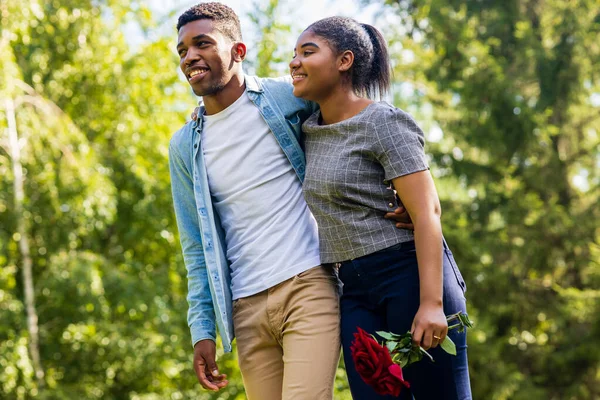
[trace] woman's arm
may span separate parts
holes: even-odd
[[[414,234],[418,264],[420,284],[420,306],[412,325],[413,341],[424,348],[435,347],[444,339],[447,333],[447,324],[443,309],[443,252],[441,222],[440,223],[441,209],[439,200],[432,177],[428,169],[393,179],[393,184],[412,219],[414,226]]]

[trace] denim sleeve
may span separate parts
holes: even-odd
[[[189,305],[188,314],[188,324],[190,328],[193,346],[200,340],[209,339],[216,341],[216,329],[215,316],[209,281],[202,244],[200,228],[196,206],[193,185],[192,175],[186,166],[179,152],[171,143],[169,147],[169,163],[173,201],[185,265],[187,270],[188,288],[187,300]]]

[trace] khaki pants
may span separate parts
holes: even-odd
[[[269,289],[252,296],[235,300],[233,306],[233,317],[240,367],[248,400],[331,400],[333,395],[333,385],[340,354],[340,330],[339,293],[340,283],[332,267],[323,267],[319,266],[308,270]]]

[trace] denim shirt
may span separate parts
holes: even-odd
[[[187,317],[193,344],[204,339],[216,340],[217,327],[226,353],[231,351],[231,344],[234,337],[232,316],[231,277],[226,252],[225,234],[212,201],[201,143],[202,117],[195,122],[189,122],[172,136],[169,148],[169,161],[173,200],[184,260],[187,269],[189,310]],[[245,76],[246,94],[256,106],[292,165],[300,181],[304,180],[305,160],[302,146],[301,125],[315,110],[315,105],[293,96],[290,78],[269,79]]]

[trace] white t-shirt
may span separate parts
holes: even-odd
[[[233,300],[252,295],[274,286],[308,269],[320,265],[317,225],[305,202],[300,181],[297,177],[292,166],[256,107],[245,93],[225,110],[216,114],[203,116],[202,145],[212,199],[226,234],[227,256],[230,262]]]

